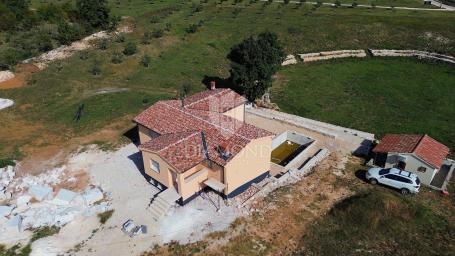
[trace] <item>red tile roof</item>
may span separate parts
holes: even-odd
[[[387,134],[373,150],[373,152],[380,153],[396,152],[397,153],[413,153],[420,158],[436,168],[440,168],[444,160],[449,153],[449,148],[437,141],[427,135],[420,135],[398,134]]]
[[[244,102],[241,96],[229,89],[217,89],[197,94],[186,99],[184,108],[182,108],[181,101],[177,100],[163,101],[158,102],[138,115],[134,121],[160,134],[160,136],[152,140],[141,145],[139,149],[153,152],[158,154],[181,172],[185,171],[199,163],[205,160],[203,153],[201,132],[204,132],[207,142],[209,159],[223,166],[244,148],[251,140],[273,135],[273,134],[267,131],[245,123],[221,113],[234,107],[238,106]],[[231,157],[227,159],[223,159],[217,150],[220,145],[226,146],[230,149]],[[220,107],[211,107],[212,103]]]

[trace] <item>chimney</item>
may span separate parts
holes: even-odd
[[[216,82],[215,81],[211,81],[210,84],[210,90],[212,90],[216,89]]]

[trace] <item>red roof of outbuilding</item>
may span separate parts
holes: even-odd
[[[420,158],[430,164],[436,168],[440,168],[444,160],[449,153],[449,148],[441,143],[426,135],[395,134],[387,134],[373,150],[373,152],[382,153],[394,152],[399,153],[413,153]]]
[[[242,97],[229,89],[217,89],[190,96],[185,101],[185,107],[182,108],[181,101],[177,100],[159,101],[138,115],[134,121],[162,135],[141,145],[139,149],[150,151],[158,154],[181,172],[183,172],[206,159],[203,153],[201,132],[204,132],[206,139],[209,159],[223,166],[244,148],[251,140],[273,135],[267,131],[245,123],[221,113],[243,104]],[[216,149],[221,145],[228,147],[232,156],[225,160]]]

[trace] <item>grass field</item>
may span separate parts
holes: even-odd
[[[455,149],[455,100],[455,70],[453,66],[441,64],[431,64],[410,59],[367,59],[363,60],[353,59],[349,60],[333,61],[298,65],[284,69],[279,74],[280,79],[276,81],[273,90],[272,98],[284,111],[344,126],[371,132],[381,136],[387,133],[426,133]]]
[[[107,50],[94,49],[87,51],[88,58],[83,58],[78,54],[64,61],[55,63],[44,71],[34,74],[26,87],[0,91],[0,98],[10,98],[16,101],[15,107],[0,112],[0,158],[20,158],[22,146],[38,146],[56,143],[63,143],[70,138],[91,134],[112,123],[121,122],[117,130],[127,129],[133,116],[157,100],[175,97],[179,88],[184,84],[193,84],[193,91],[203,90],[204,86],[201,82],[205,76],[227,78],[229,66],[226,56],[232,46],[249,36],[268,30],[277,33],[287,53],[297,53],[336,49],[381,48],[411,48],[441,52],[455,55],[455,27],[446,25],[455,22],[455,14],[445,13],[371,9],[321,7],[273,4],[265,5],[261,2],[250,4],[248,0],[234,6],[233,1],[226,1],[221,4],[210,1],[199,6],[185,1],[145,1],[134,0],[111,2],[114,14],[133,16],[134,32],[126,36],[126,42],[110,41]],[[110,63],[113,52],[121,52],[126,43],[133,41],[138,45],[138,53],[132,56],[124,56],[121,64]],[[143,33],[165,28],[163,37],[152,39],[150,44],[141,44]],[[98,95],[96,91],[107,87],[125,88],[129,91]],[[71,120],[82,102],[85,106],[85,111],[79,124]],[[138,63],[145,53],[152,57],[151,67],[145,68]],[[98,62],[102,73],[96,77],[89,70]],[[191,24],[199,24],[197,31],[191,34],[186,31]],[[440,131],[438,137],[446,132]]]
[[[295,255],[452,255],[454,248],[452,231],[455,227],[445,216],[439,214],[422,202],[422,198],[405,198],[389,191],[379,190],[374,190],[355,195],[336,204],[331,210],[328,215],[312,225],[301,239],[306,249]]]

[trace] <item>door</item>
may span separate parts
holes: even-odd
[[[178,180],[177,173],[173,171],[170,170],[172,178],[173,185],[176,191],[179,192],[178,185]]]
[[[401,188],[400,186],[400,182],[398,180],[398,176],[392,174],[388,174],[384,176],[382,184],[388,185],[397,188]]]

